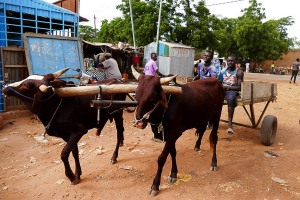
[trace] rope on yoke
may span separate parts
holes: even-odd
[[[51,123],[59,108],[63,100],[62,98],[58,106],[52,116],[50,120],[45,128],[46,129],[44,134],[44,138],[47,132],[48,129],[49,131]]]
[[[99,126],[100,122],[100,107],[98,107],[97,112],[97,123]],[[97,100],[100,101],[101,99],[102,88],[100,84],[99,86],[99,93],[97,97]]]

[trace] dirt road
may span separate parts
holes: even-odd
[[[278,127],[276,139],[272,146],[265,146],[260,143],[260,128],[254,129],[235,126],[235,134],[231,136],[226,134],[227,123],[221,122],[219,132],[219,140],[217,151],[219,169],[216,173],[209,170],[212,153],[209,148],[208,133],[204,136],[200,152],[195,152],[193,148],[196,140],[193,129],[186,131],[177,143],[177,158],[179,172],[182,178],[175,185],[169,185],[166,180],[170,170],[170,157],[164,167],[160,193],[157,197],[149,197],[147,192],[151,185],[157,168],[157,158],[164,144],[153,141],[150,126],[144,130],[140,130],[133,127],[133,114],[125,112],[125,145],[121,147],[117,164],[113,165],[109,164],[116,140],[115,123],[107,124],[100,137],[96,137],[94,129],[84,136],[79,143],[80,159],[83,173],[81,182],[73,187],[65,176],[63,164],[60,159],[60,153],[65,143],[60,139],[47,136],[43,138],[44,129],[37,119],[26,117],[6,121],[5,127],[0,132],[0,199],[31,199],[99,199],[103,200],[110,199],[125,200],[156,199],[208,200],[213,199],[227,200],[254,199],[265,200],[282,199],[300,199],[300,158],[300,121],[300,86],[288,83],[288,79],[280,80],[269,79],[270,74],[256,78],[246,73],[245,80],[277,82],[278,86],[278,100],[270,105],[266,113],[278,117]],[[234,121],[250,125],[250,122],[241,106],[236,108]],[[265,103],[254,104],[257,115],[261,113]],[[222,119],[227,119],[227,107],[223,107]],[[271,156],[265,152],[272,151],[277,156]],[[70,155],[70,160],[73,168],[73,159]]]

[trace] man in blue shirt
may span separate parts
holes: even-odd
[[[211,77],[217,78],[217,70],[212,61],[213,57],[213,52],[211,51],[206,51],[204,54],[204,63],[199,63],[197,68],[197,72],[198,72],[197,76],[195,76],[193,80],[203,79]]]

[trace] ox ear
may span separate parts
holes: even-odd
[[[160,94],[160,98],[159,103],[165,107],[167,110],[168,106],[168,102],[166,98],[166,96],[163,90],[162,90]]]
[[[65,68],[63,69],[62,69],[58,71],[53,73],[54,77],[57,78],[61,76],[63,74],[71,68]]]
[[[131,68],[133,76],[136,78],[137,81],[138,79],[141,74],[135,70],[135,69],[132,64]]]

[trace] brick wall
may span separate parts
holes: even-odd
[[[284,67],[291,68],[291,67],[294,61],[295,63],[296,58],[300,58],[300,49],[296,50],[291,50],[286,54],[282,55],[279,59],[274,61],[274,63],[276,66],[277,67]],[[271,60],[266,60],[268,61],[264,61],[261,66],[262,66],[266,73],[270,72],[270,67],[273,61]]]

